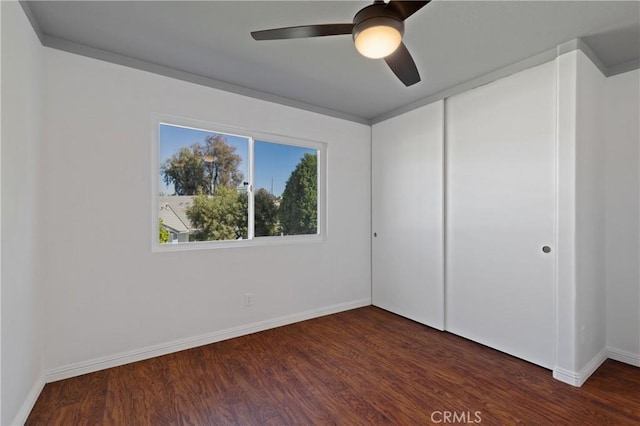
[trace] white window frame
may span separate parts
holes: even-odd
[[[328,143],[241,128],[212,122],[192,119],[163,114],[152,114],[151,127],[151,170],[152,176],[151,183],[152,205],[151,220],[151,246],[152,252],[167,252],[191,250],[231,248],[303,243],[316,243],[326,241],[327,235],[327,169]],[[158,177],[160,173],[159,144],[159,129],[161,124],[170,125],[208,132],[248,138],[248,179],[249,184],[248,211],[248,238],[241,240],[224,240],[161,244],[158,240],[159,206],[159,190]],[[254,143],[256,141],[307,148],[316,150],[318,159],[317,182],[317,233],[313,234],[254,237]]]

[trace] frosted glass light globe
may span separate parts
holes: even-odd
[[[382,25],[377,25],[365,29],[358,33],[355,38],[355,47],[363,56],[374,59],[382,58],[388,56],[396,50],[402,41],[402,34],[397,29],[390,26]]]

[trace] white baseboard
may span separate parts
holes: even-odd
[[[65,379],[159,356],[221,341],[310,319],[370,305],[372,300],[368,298],[350,302],[338,304],[331,306],[258,322],[202,335],[120,353],[51,369],[46,371],[44,377],[47,383]]]
[[[553,378],[560,381],[577,387],[581,386],[579,377],[578,373],[556,366],[553,370]]]
[[[608,348],[605,347],[595,356],[578,372],[572,371],[558,367],[553,368],[553,377],[558,380],[576,387],[581,387],[586,381],[608,357],[609,353]]]
[[[608,347],[608,357],[611,359],[628,364],[638,367],[640,367],[640,354],[628,352],[617,348]]]
[[[20,426],[24,425],[29,415],[35,404],[45,385],[45,380],[44,375],[41,374],[36,380],[28,394],[24,402],[11,425],[17,426],[20,425]]]

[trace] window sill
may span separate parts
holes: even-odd
[[[249,240],[206,241],[198,242],[168,243],[164,244],[154,243],[152,247],[152,252],[156,253],[165,252],[200,250],[223,249],[263,246],[273,246],[294,244],[319,243],[326,241],[325,235],[316,234],[314,235],[299,235],[285,236],[259,237]]]

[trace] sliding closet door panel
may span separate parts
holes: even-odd
[[[554,227],[555,195],[555,143],[556,99],[554,62],[550,62],[450,98],[446,104],[447,210],[446,329],[452,332],[548,368],[554,365],[554,309],[555,233]]]
[[[374,305],[438,329],[443,329],[444,315],[443,284],[443,102],[440,101],[374,125],[372,131],[373,154],[372,167],[372,211],[373,237],[372,272],[373,278],[372,299]]]

